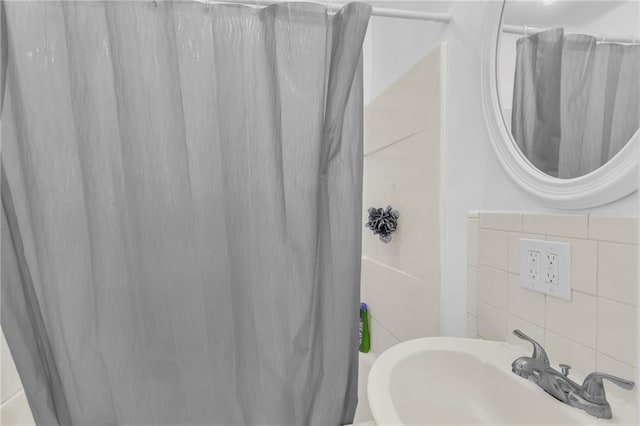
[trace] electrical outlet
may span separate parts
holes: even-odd
[[[550,268],[545,271],[545,278],[544,276],[545,283],[554,285],[558,285],[558,273],[556,269]]]
[[[530,266],[529,269],[529,278],[534,281],[538,280],[538,268],[536,267]]]
[[[521,286],[535,291],[570,300],[571,298],[570,244],[539,240],[520,239],[520,276]]]

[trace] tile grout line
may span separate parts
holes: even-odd
[[[590,293],[581,289],[572,288],[571,292],[575,292],[587,296],[594,297],[598,299],[603,299],[607,301],[619,304],[639,311],[639,307],[624,301],[617,300],[606,296],[598,295],[596,289],[596,293]],[[501,272],[505,272],[509,275],[518,276],[519,278],[520,274],[515,272],[501,270],[494,267],[482,265],[482,267],[492,269]],[[546,294],[540,292],[536,292],[532,290],[528,290],[533,292],[542,294],[546,296]],[[596,278],[596,287],[598,282]]]
[[[413,275],[409,273],[382,262],[373,258],[371,258],[365,255],[361,255],[361,259],[369,261],[378,265],[389,269],[393,271],[406,276],[415,280],[417,280],[421,282],[426,282],[427,280]]]
[[[508,313],[506,309],[501,309],[503,308],[498,307],[491,303],[487,301],[478,299],[478,303],[482,303],[492,308],[503,312]]]
[[[425,128],[403,137],[388,144],[363,154],[363,158],[373,155],[397,144],[406,140],[423,132],[428,129]]]
[[[626,307],[631,308],[637,311],[638,307],[634,305],[632,305],[626,302],[622,302],[618,300],[613,299],[609,297],[595,295],[599,299],[607,300],[605,301],[616,303],[622,305]],[[585,293],[578,290],[575,290],[580,293],[590,295],[587,293]]]
[[[598,355],[601,355],[611,359],[625,366],[638,371],[638,367],[621,360],[616,357],[604,352],[595,350],[596,355],[596,359]],[[596,360],[596,365],[598,364]]]
[[[505,340],[505,342],[509,334],[509,329],[508,325],[509,321],[508,322],[509,316],[509,289],[510,285],[509,280],[509,274],[507,271],[506,276],[506,304],[505,327],[506,331]],[[508,242],[508,235],[507,237],[507,270],[508,268],[509,257]]]
[[[21,388],[10,396],[5,400],[0,403],[0,408],[4,408],[7,404],[18,397],[21,393],[24,394],[24,390],[21,386]]]
[[[590,241],[595,241],[595,242],[608,244],[615,245],[615,244],[619,245],[635,247],[639,247],[637,243],[631,243],[618,241],[614,241],[597,239],[589,240]]]
[[[596,240],[595,264],[595,268],[596,286],[595,290],[596,294],[595,319],[595,340],[596,362],[596,368],[598,368],[599,339],[600,339],[599,332],[599,313],[600,303],[599,299],[600,287],[599,270],[600,246],[600,242]],[[588,218],[590,221],[590,214]],[[590,228],[588,227],[588,233]]]
[[[399,338],[386,327],[381,320],[377,319],[371,312],[370,314],[371,318],[383,329],[398,342],[401,343],[405,340],[403,340]]]
[[[543,331],[546,330],[544,326],[543,325],[539,325],[530,320],[523,317],[517,313],[513,312],[512,312],[508,310],[507,313],[507,315],[511,315],[517,318],[534,326],[542,329]]]
[[[508,273],[512,273],[507,269],[503,269],[499,267],[493,265],[479,264],[478,265],[474,267],[479,268],[484,268],[491,269],[495,271],[503,272]],[[472,266],[474,265],[470,265],[468,266]]]
[[[575,340],[574,339],[554,330],[549,329],[545,327],[545,332],[548,332],[554,334],[567,340],[572,343],[592,351],[597,354],[598,353],[602,353],[616,360],[625,364],[628,364],[614,357],[603,352],[597,350],[597,347],[591,347]]]

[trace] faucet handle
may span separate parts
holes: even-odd
[[[592,402],[601,403],[607,403],[604,385],[602,380],[606,379],[627,390],[631,390],[635,384],[634,382],[604,373],[595,372],[588,375],[583,382],[582,388],[586,398]]]
[[[569,372],[569,371],[571,368],[571,366],[567,364],[559,364],[559,366],[561,369],[561,371],[564,376],[568,376]]]
[[[530,342],[533,346],[533,351],[532,358],[540,362],[545,366],[550,366],[549,359],[543,347],[536,341],[522,332],[518,329],[514,329],[513,334],[522,339]]]

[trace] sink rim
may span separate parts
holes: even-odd
[[[444,350],[470,353],[462,348],[470,343],[478,347],[479,351],[472,353],[482,361],[486,361],[499,355],[500,351],[506,351],[512,354],[514,359],[524,354],[524,352],[503,342],[464,338],[450,337],[427,337],[406,341],[391,347],[378,356],[370,370],[367,385],[368,402],[375,422],[379,425],[391,424],[396,425],[402,425],[403,423],[393,404],[390,382],[394,366],[404,359],[418,352]]]
[[[402,425],[403,423],[394,405],[391,389],[391,381],[395,367],[401,361],[421,352],[432,351],[451,351],[464,353],[477,357],[479,361],[491,364],[508,374],[512,374],[510,370],[511,362],[519,356],[530,356],[530,350],[504,342],[468,338],[448,337],[427,337],[407,341],[393,346],[378,356],[369,373],[367,387],[368,400],[374,421],[380,426],[389,424]],[[616,411],[619,407],[614,408],[614,419],[609,420],[597,419],[579,410],[556,401],[549,401],[553,403],[562,404],[558,408],[566,412],[568,417],[575,419],[576,424],[633,424],[629,409],[621,410],[616,416]],[[540,392],[541,397],[553,398],[531,382],[522,379],[521,386],[535,388],[535,392]],[[614,398],[609,398],[613,405]],[[629,403],[621,403],[630,407]]]

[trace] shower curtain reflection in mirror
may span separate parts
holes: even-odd
[[[546,174],[561,178],[575,178],[589,173],[597,169],[618,153],[640,128],[640,44],[599,43],[593,36],[578,34],[566,34],[561,27],[520,38],[517,42],[517,49],[511,125],[511,130],[516,144],[533,165]]]

